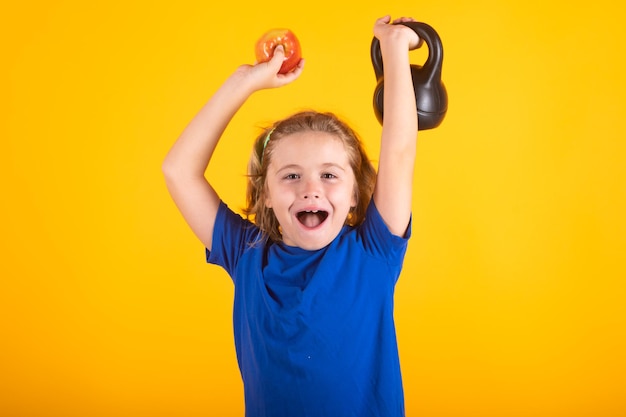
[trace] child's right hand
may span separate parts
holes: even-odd
[[[295,81],[301,75],[304,65],[304,59],[301,59],[295,69],[288,73],[284,74],[279,73],[284,57],[284,50],[282,45],[279,45],[275,48],[273,57],[268,62],[257,63],[253,65],[242,65],[236,70],[235,75],[241,77],[241,81],[250,82],[253,89],[257,90],[281,87]]]

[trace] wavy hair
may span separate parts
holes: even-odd
[[[291,134],[308,131],[329,133],[341,140],[348,154],[348,158],[355,177],[355,195],[357,203],[351,210],[345,222],[352,227],[362,223],[375,186],[376,172],[364,149],[362,142],[356,132],[331,112],[303,111],[275,123],[261,132],[254,142],[253,149],[248,165],[248,176],[246,202],[246,206],[243,211],[249,220],[256,224],[266,237],[272,241],[281,241],[282,237],[278,221],[272,210],[265,205],[267,169],[272,159],[272,154],[276,145],[282,138]]]

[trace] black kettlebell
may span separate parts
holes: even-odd
[[[431,129],[440,125],[446,113],[448,101],[446,89],[442,82],[441,78],[443,55],[443,48],[440,38],[434,29],[426,23],[418,22],[403,22],[399,23],[412,28],[428,47],[429,52],[428,57],[423,66],[411,65],[411,71],[416,100],[419,130]],[[374,108],[377,119],[382,125],[383,121],[383,98],[384,84],[382,55],[379,40],[375,36],[371,45],[371,57],[376,77],[378,81],[374,94]]]

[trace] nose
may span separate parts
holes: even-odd
[[[302,198],[307,199],[316,199],[320,198],[320,192],[319,183],[314,180],[308,180],[303,184],[302,193]]]

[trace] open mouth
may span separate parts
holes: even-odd
[[[296,216],[301,224],[308,228],[314,228],[320,225],[326,220],[328,216],[328,212],[320,210],[315,210],[311,211],[303,211],[299,212]]]

